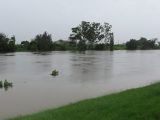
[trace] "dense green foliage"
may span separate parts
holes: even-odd
[[[105,43],[103,44],[108,44],[109,42],[110,46],[110,50],[113,50],[114,40],[113,33],[111,31],[112,26],[107,23],[104,23],[104,25],[102,25],[99,23],[92,22],[92,23],[84,21],[82,21],[82,22],[79,26],[72,28],[72,33],[69,38],[70,38],[70,40],[75,42],[77,45],[77,49],[80,50],[85,50],[89,49],[90,50],[94,50],[96,44],[101,42],[102,41]]]
[[[14,36],[10,38],[8,38],[5,34],[1,33],[0,34],[0,52],[14,52],[16,50],[15,45],[15,37]]]
[[[22,41],[21,44],[16,45],[17,52],[18,51],[50,51],[54,50],[52,38],[50,33],[49,35],[47,32],[42,33],[44,34],[40,34],[36,35],[36,36],[35,38],[30,41],[32,42],[26,41]]]
[[[35,37],[30,43],[29,48],[31,51],[51,51],[53,48],[53,44],[51,35],[46,32],[42,33],[44,34],[40,34]]]
[[[132,39],[126,43],[126,48],[129,50],[134,50],[138,49],[141,50],[156,49],[158,48],[158,44],[157,46],[156,41],[158,39],[147,40],[147,39],[143,37],[138,40]]]
[[[27,116],[15,118],[9,120],[160,120],[160,83],[158,83],[146,87],[128,90],[123,92],[105,96],[93,99],[82,101],[77,103],[62,107],[57,109],[49,110],[39,113]]]
[[[36,38],[32,41],[35,41],[37,44],[37,48],[38,50],[47,51],[52,50],[52,46],[53,44],[52,40],[51,35],[49,35],[45,32],[42,36],[41,34],[36,36]]]

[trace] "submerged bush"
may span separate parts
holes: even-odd
[[[12,82],[8,82],[6,79],[4,82],[4,88],[7,87],[12,87]]]
[[[0,81],[0,88],[3,88],[3,83],[4,82]]]
[[[8,82],[6,79],[3,83],[3,81],[0,81],[0,88],[4,88],[6,90],[10,87],[14,86],[13,85],[12,82]]]
[[[60,73],[56,70],[53,70],[51,74],[53,76],[58,76],[59,74]]]

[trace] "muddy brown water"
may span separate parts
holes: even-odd
[[[32,113],[64,105],[84,99],[95,97],[127,89],[146,85],[160,80],[160,50],[154,50],[150,51],[116,51],[112,52],[108,51],[97,51],[75,52],[61,51],[63,52],[54,52],[32,53],[24,52],[10,53],[0,54],[0,80],[4,80],[6,79],[13,82],[13,87],[7,89],[9,90],[0,89],[0,119],[3,119]],[[57,69],[59,72],[59,76],[53,77],[50,75],[53,69]]]

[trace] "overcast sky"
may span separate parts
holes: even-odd
[[[82,21],[99,22],[104,23],[102,22],[107,22],[113,25],[112,31],[115,33],[115,41],[118,43],[127,42],[130,38],[134,38],[138,39],[140,37],[155,38],[160,38],[160,0],[0,0],[0,31],[10,36],[15,35],[18,42],[25,40],[29,40],[37,34],[42,33],[46,31],[51,34],[53,34],[53,40],[62,39],[67,39],[71,32],[71,28],[77,26]]]

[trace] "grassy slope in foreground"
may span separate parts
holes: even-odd
[[[35,114],[22,117],[15,118],[9,120],[160,120],[160,83],[157,83],[146,87],[128,90],[123,92],[105,96],[93,99],[83,101],[56,109],[50,110]]]

